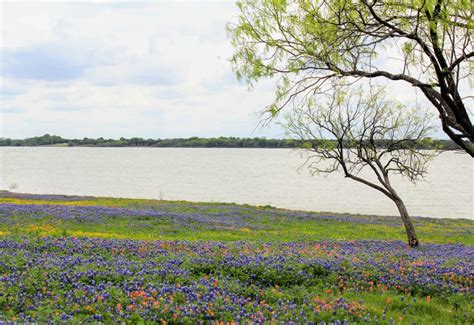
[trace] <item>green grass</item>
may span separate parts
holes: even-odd
[[[295,283],[299,269],[307,269],[296,260],[306,254],[330,259],[328,250],[322,255],[313,250],[312,242],[371,240],[407,240],[404,228],[398,217],[334,214],[285,210],[268,206],[260,207],[234,204],[85,197],[76,199],[46,198],[39,196],[17,197],[0,192],[0,204],[7,208],[0,210],[0,239],[28,244],[22,249],[29,254],[22,255],[14,249],[0,257],[0,275],[23,269],[33,253],[49,262],[54,255],[57,261],[69,258],[68,250],[55,245],[56,238],[75,237],[145,240],[179,240],[184,245],[175,251],[169,249],[170,255],[156,256],[151,253],[144,258],[130,247],[128,253],[117,253],[104,248],[85,249],[72,253],[84,263],[68,270],[72,275],[94,269],[101,271],[106,270],[101,259],[89,265],[88,260],[99,256],[108,262],[129,260],[134,273],[133,265],[155,263],[158,269],[162,263],[178,258],[182,260],[181,268],[189,271],[189,276],[167,279],[171,284],[198,281],[209,276],[221,279],[230,291],[243,296],[277,305],[279,300],[290,301],[303,305],[322,300],[334,302],[341,297],[357,306],[364,307],[350,315],[354,322],[365,323],[364,318],[370,316],[369,323],[394,324],[464,324],[473,319],[470,295],[454,293],[433,295],[429,293],[410,292],[411,288],[367,288],[364,282],[350,278],[351,272],[363,272],[351,269],[350,259],[342,263],[341,271],[321,275],[320,281],[310,281]],[[201,241],[227,242],[231,254],[244,257],[255,253],[262,254],[263,242],[270,243],[274,254],[279,255],[279,242],[307,242],[308,252],[293,251],[295,258],[286,264],[293,273],[286,277],[278,269],[270,270],[257,266],[247,269],[245,264],[237,268],[222,269],[217,266],[228,251],[222,247],[206,254],[214,264],[196,260],[188,241],[196,241],[200,245],[207,246]],[[421,243],[454,244],[474,245],[474,220],[413,218],[414,224]],[[37,292],[44,289],[37,284],[45,280],[45,274],[58,276],[63,270],[47,262],[29,267],[29,272],[20,278],[25,287],[17,286],[4,287],[11,293],[0,297],[0,320],[16,320],[23,302],[18,301],[18,292]],[[93,218],[62,218],[50,213],[10,213],[15,206],[28,206],[89,207],[92,212],[101,207],[124,208],[137,212],[126,215],[98,215]],[[60,320],[56,298],[52,298],[32,312],[39,321]],[[130,304],[130,297],[114,286],[109,292],[115,300],[110,306],[114,307],[118,301]],[[99,311],[83,310],[75,316],[74,321],[91,322],[91,317]],[[188,215],[204,217],[203,221],[192,220],[184,225],[173,219],[173,214],[177,218]],[[67,292],[59,282],[50,281],[49,290],[61,296]],[[329,312],[322,312],[319,318],[329,321],[334,317],[342,319],[348,317],[345,313],[333,315]],[[246,287],[249,273],[260,275],[260,283]],[[116,274],[108,279],[119,287],[127,276]],[[253,247],[250,252],[232,251],[241,247],[237,240]],[[406,258],[399,266],[404,270],[413,266],[413,260]],[[346,288],[340,289],[338,279],[340,275],[348,276]],[[148,282],[163,285],[162,280],[151,275],[146,275]],[[127,323],[139,323],[142,315],[137,312]],[[143,211],[158,211],[163,213],[160,217],[144,215]],[[111,311],[102,311],[105,322],[110,321]],[[163,318],[171,320],[168,311],[159,310]],[[356,255],[361,259],[381,258],[380,256]],[[395,264],[404,259],[406,255],[395,255]],[[80,277],[78,283],[89,283],[89,279]],[[375,270],[368,268],[372,276],[381,275]],[[457,267],[459,260],[451,259],[452,267]],[[89,302],[91,306],[104,307],[99,303]],[[142,277],[133,275],[129,278],[136,280]],[[89,245],[86,239],[82,247]],[[76,309],[68,305],[63,308]]]
[[[216,203],[197,203],[182,201],[168,201],[104,198],[91,198],[74,201],[23,199],[2,197],[0,203],[29,204],[46,204],[76,206],[102,206],[165,211],[171,213],[190,213],[211,216],[226,212],[232,219],[232,213],[236,212],[248,224],[241,227],[226,227],[195,224],[191,227],[183,227],[174,223],[171,219],[142,216],[119,216],[109,217],[99,221],[62,220],[57,218],[45,216],[40,219],[32,219],[26,215],[17,215],[9,218],[8,223],[0,223],[0,235],[22,235],[26,233],[47,236],[77,236],[155,240],[177,240],[262,241],[273,242],[335,240],[383,239],[390,240],[405,240],[406,236],[405,231],[398,217],[385,217],[354,215],[348,215],[354,220],[361,219],[369,221],[364,223],[342,221],[337,218],[345,215],[333,214],[334,218],[320,219],[318,213],[311,213],[312,218],[302,219],[294,215],[294,211],[265,207]],[[414,218],[414,224],[421,242],[434,243],[460,243],[474,246],[474,221],[463,219],[444,219]]]

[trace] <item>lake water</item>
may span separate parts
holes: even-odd
[[[268,205],[293,209],[387,215],[398,215],[393,203],[382,194],[373,189],[343,177],[341,173],[325,176],[319,175],[311,176],[307,169],[297,170],[304,161],[296,151],[287,149],[145,148],[90,148],[78,147],[70,148],[48,147],[0,147],[1,166],[0,189],[24,193],[82,195],[200,201],[248,203],[254,205]],[[446,152],[433,159],[429,167],[429,173],[425,180],[414,185],[398,177],[391,182],[404,200],[411,215],[418,216],[474,219],[473,192],[473,161],[467,154]]]

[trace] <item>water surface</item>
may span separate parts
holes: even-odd
[[[90,148],[78,147],[68,148],[46,147],[0,147],[1,162],[0,189],[26,193],[82,195],[179,200],[247,203],[255,205],[268,205],[293,209],[387,215],[397,215],[397,210],[393,203],[382,194],[373,189],[343,177],[341,173],[327,175],[310,175],[307,169],[297,170],[304,161],[296,151],[288,149],[234,149],[212,148]],[[392,183],[406,203],[410,214],[418,216],[474,219],[473,192],[473,174],[474,166],[470,157],[463,153],[444,152],[431,162],[426,180],[415,185],[398,177],[393,178]]]

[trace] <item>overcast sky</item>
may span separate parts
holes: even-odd
[[[68,138],[99,137],[114,138],[135,136],[149,138],[232,136],[247,137],[264,136],[278,138],[284,137],[284,132],[279,127],[257,128],[260,111],[273,100],[274,90],[272,82],[259,83],[252,92],[237,81],[229,63],[232,50],[224,27],[238,15],[234,0],[223,1],[169,1],[112,3],[108,2],[69,3],[63,2],[32,3],[18,2],[1,2],[1,22],[0,99],[1,137],[22,138],[50,133]],[[390,88],[397,98],[411,102],[418,101],[418,96],[408,84],[392,83]],[[441,131],[435,137],[446,137]]]
[[[118,3],[34,3],[2,2],[1,45],[1,137],[21,138],[49,133],[69,137],[132,137],[159,138],[201,136],[281,137],[285,134],[277,128],[255,130],[258,120],[258,112],[272,100],[273,92],[270,85],[260,85],[252,92],[248,92],[247,87],[236,80],[228,61],[232,50],[226,35],[225,24],[236,15],[235,1],[221,1],[207,2],[190,2]]]

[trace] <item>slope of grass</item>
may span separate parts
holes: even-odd
[[[9,196],[5,194],[0,199],[0,221],[0,234],[20,235],[30,233],[46,236],[79,236],[107,238],[122,238],[156,240],[208,240],[231,241],[242,240],[287,242],[292,241],[382,239],[391,240],[405,240],[405,231],[398,217],[328,214],[231,204],[201,203],[178,201],[137,200],[131,199],[66,197],[34,196]],[[474,221],[463,219],[447,219],[413,218],[421,243],[458,243],[474,245]],[[17,211],[15,207],[32,207],[23,209]],[[104,206],[109,210],[103,211]]]
[[[77,323],[94,322],[156,323],[185,324],[226,322],[230,323],[316,323],[441,324],[474,324],[473,296],[474,272],[474,222],[470,220],[413,218],[422,246],[416,249],[407,248],[403,226],[397,217],[332,214],[298,211],[244,205],[41,195],[24,195],[0,192],[0,321]]]

